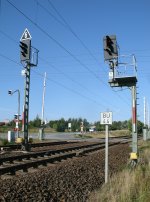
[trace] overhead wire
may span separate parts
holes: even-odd
[[[4,58],[6,58],[7,59],[7,57],[4,56]],[[13,60],[10,60],[10,61],[13,61]],[[3,57],[3,56],[2,56]]]
[[[1,5],[1,0],[0,1],[0,17],[1,15],[1,7],[2,3]]]
[[[89,71],[96,79],[101,82],[108,87],[108,85],[107,85],[101,80],[99,78],[92,70],[83,63],[73,54],[68,50],[59,42],[53,37],[48,33],[41,27],[30,18],[19,9],[11,2],[9,0],[5,0],[13,7],[27,19],[35,26],[43,33],[54,42],[62,49],[67,53],[76,61],[83,67]],[[120,95],[118,96],[123,100]],[[129,104],[125,101],[127,104],[127,105]]]
[[[85,86],[72,78],[68,75],[64,73],[64,72],[60,70],[55,66],[51,64],[47,61],[41,57],[38,57],[45,62],[45,63],[50,64],[51,67],[59,72],[63,75],[68,79],[75,83],[79,86],[86,90],[94,95],[95,95],[97,94],[93,93],[93,91],[91,91]]]
[[[12,62],[20,66],[20,65],[21,64],[16,61],[12,59],[7,56],[4,55],[0,53],[0,56],[10,61],[11,62]]]
[[[90,50],[80,38],[77,34],[72,28],[62,15],[60,13],[52,3],[50,0],[48,0],[48,2],[50,5],[55,11],[60,18],[64,23],[64,24],[60,21],[52,14],[50,13],[48,9],[47,9],[43,6],[40,4],[39,5],[50,15],[58,22],[70,31],[74,36],[81,44],[87,51],[88,53],[97,63],[99,65],[97,58],[96,58]],[[108,87],[108,85],[101,80],[99,78],[96,74],[92,71],[92,75],[94,73],[94,75],[97,79],[98,78],[99,81]],[[91,74],[91,69],[90,72]],[[89,71],[89,68],[88,69]]]
[[[53,3],[49,0],[48,1],[48,2],[55,11],[65,24],[67,28],[74,36],[82,45],[87,51],[92,58],[99,64],[97,59],[93,54],[91,51],[81,39],[77,34],[72,28],[69,24],[65,19],[56,8]]]
[[[48,33],[40,26],[36,23],[30,18],[19,9],[13,4],[8,0],[5,0],[13,7],[27,19],[35,26],[50,39],[54,42],[62,49],[68,54],[83,67],[89,71],[94,77],[107,86],[104,82],[102,82],[96,74],[88,67],[83,63],[73,54],[68,50],[58,41]]]
[[[65,27],[67,26],[54,15],[46,8],[40,3],[38,1],[38,5],[46,12],[56,21],[63,26]]]
[[[8,36],[6,33],[5,36]],[[11,37],[8,38],[13,39]],[[9,1],[8,0],[8,2],[9,2]],[[4,32],[3,33],[4,35]],[[92,72],[92,71],[91,70],[91,72]],[[95,73],[94,72],[94,74],[95,74]],[[98,79],[98,76],[97,77]],[[76,81],[76,83],[77,83],[77,82]],[[79,86],[79,83],[78,84]],[[82,86],[83,86],[83,85],[82,84]],[[105,101],[106,101],[106,100],[105,99]]]
[[[94,91],[91,91],[83,85],[79,84],[81,83],[77,82],[69,76],[64,73],[57,68],[55,67],[57,66],[55,66],[51,64],[50,64],[52,68],[53,66],[53,69],[56,69],[64,75],[65,75],[66,78],[68,78],[77,84],[81,87],[82,86],[82,88],[86,89],[91,93],[94,95],[96,95],[96,94],[92,92]],[[102,97],[100,98],[106,102],[107,102],[109,101],[103,98],[105,97]],[[41,59],[47,63],[48,63],[48,62],[40,57]],[[121,96],[117,94],[118,96],[119,97],[121,98],[119,99],[124,99],[122,98],[121,97]],[[127,103],[125,99],[124,102],[126,102],[127,105],[129,105],[129,103]],[[115,92],[119,92],[119,89],[118,91],[112,90]]]
[[[74,93],[80,96],[81,97],[86,99],[87,100],[93,101],[91,102],[98,104],[96,105],[103,106],[105,109],[106,107],[106,106],[102,104],[99,103],[93,99],[88,97],[73,89],[68,87],[61,83],[52,79],[52,78],[47,77],[46,79],[53,82],[54,83],[64,88],[65,89],[69,90],[69,91]],[[40,76],[44,77],[42,76],[44,75],[34,70],[31,70]]]
[[[78,40],[87,51],[92,58],[97,62],[98,62],[96,58],[90,50],[80,38],[76,33],[65,19],[56,8],[53,3],[49,0],[48,1],[48,2],[55,11],[57,14],[63,21],[67,27],[70,32],[77,38],[75,39],[79,39]],[[117,94],[118,97],[122,99],[124,99],[119,95]],[[117,91],[116,91],[113,89],[111,89],[115,92],[119,92]],[[125,99],[124,101],[128,104]],[[103,83],[108,87],[104,82]],[[119,48],[119,45],[118,46]]]
[[[37,6],[36,7],[35,18],[36,24],[38,20],[38,13],[39,7],[38,9],[39,5],[38,0],[34,0]]]
[[[106,106],[102,104],[99,103],[93,99],[88,97],[73,89],[68,87],[63,84],[48,77],[47,76],[47,80],[51,81],[56,84],[64,88],[65,89],[69,90],[69,91],[74,93],[80,96],[81,97],[87,99],[85,100],[89,100],[92,101],[92,102],[97,104],[98,105],[106,108]],[[20,64],[16,61],[4,55],[3,56],[0,52],[0,56],[10,61],[11,62],[12,62],[20,66]],[[32,69],[32,72],[36,73],[38,76],[43,77],[43,74],[36,71]]]
[[[56,70],[62,74],[67,78],[71,80],[71,81],[75,83],[79,86],[86,90],[94,95],[98,96],[94,93],[92,92],[94,91],[91,91],[86,87],[80,83],[73,79],[62,71],[60,70],[55,66],[51,64],[47,61],[41,57],[38,57],[46,63],[49,64],[52,68]],[[1,30],[0,31],[5,37],[6,37],[13,41],[13,42],[18,44],[19,43],[7,34]],[[12,60],[6,56],[5,56],[1,54],[0,55],[0,56],[4,57],[4,58],[9,60],[17,64],[18,65],[19,65],[21,64],[17,62],[13,60]],[[106,99],[102,98],[100,98],[106,102],[108,102]]]

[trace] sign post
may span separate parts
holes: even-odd
[[[80,127],[82,137],[83,139],[84,127],[84,123],[82,121]]]
[[[109,130],[108,125],[111,125],[112,123],[112,112],[105,112],[101,113],[101,124],[105,125],[105,183],[109,182],[108,181],[108,153],[109,137]]]
[[[69,121],[68,126],[68,131],[72,132],[71,131],[71,123]]]

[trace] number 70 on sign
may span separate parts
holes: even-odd
[[[101,115],[101,124],[106,125],[111,125],[112,123],[112,112],[102,112]]]

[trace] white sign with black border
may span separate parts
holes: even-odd
[[[102,112],[101,115],[101,124],[104,125],[111,125],[112,123],[112,112]]]
[[[68,128],[71,128],[71,123],[68,123]]]
[[[31,36],[27,28],[26,28],[21,37],[20,41],[26,40],[28,40],[26,39],[31,40],[32,37]]]

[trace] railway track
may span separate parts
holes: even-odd
[[[70,142],[66,141],[57,141],[55,142],[47,142],[33,143],[29,144],[31,145],[31,148],[43,147],[47,146],[60,145],[65,145],[70,144]],[[20,150],[22,146],[21,144],[14,144],[12,145],[4,146],[0,146],[0,150]],[[71,143],[76,143],[77,142],[73,142]]]
[[[102,149],[105,147],[105,143],[96,143],[80,142],[80,143],[68,145],[67,144],[65,148],[52,149],[41,151],[37,151],[25,153],[21,153],[10,156],[1,156],[0,161],[0,176],[7,174],[15,175],[17,171],[21,171],[26,172],[31,168],[37,168],[42,165],[47,167],[47,164],[52,164],[58,161],[67,160],[65,159],[76,157],[95,151]],[[114,143],[110,143],[109,146],[113,146],[122,143],[119,141]]]
[[[69,142],[76,143],[79,141],[55,141],[53,142],[45,142],[33,143],[29,144],[31,145],[31,148],[43,147],[47,146],[58,145],[66,145],[71,143]],[[8,150],[6,149],[11,150],[20,150],[22,145],[20,144],[11,144],[13,145],[1,146],[0,145],[0,150],[4,149],[5,151],[5,149]],[[132,137],[128,136],[121,136],[117,137],[109,137],[110,140],[123,138],[125,139],[129,139]],[[100,138],[103,140],[106,138]]]

